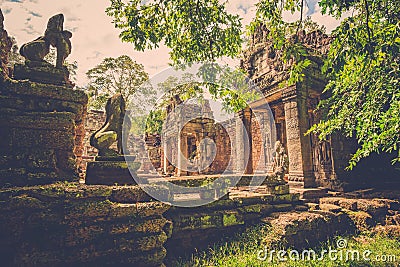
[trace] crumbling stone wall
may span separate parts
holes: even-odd
[[[105,186],[92,186],[60,183],[50,185],[20,188],[0,189],[0,211],[2,215],[0,219],[1,226],[0,235],[0,255],[3,266],[155,266],[161,266],[166,253],[163,245],[168,237],[164,229],[167,225],[167,221],[162,214],[169,209],[168,205],[153,200],[138,186],[121,187]],[[168,190],[161,187],[154,187],[153,190],[157,190],[159,194],[168,194]]]
[[[0,131],[1,135],[0,144],[1,161],[0,168],[0,185],[15,185],[46,184],[61,180],[73,181],[77,179],[77,168],[80,164],[83,151],[84,127],[84,121],[86,112],[87,96],[84,92],[65,87],[31,82],[26,80],[18,81],[7,79],[0,81]]]
[[[289,194],[287,186],[287,190],[277,191],[272,195],[255,196],[250,194],[246,197],[246,192],[231,193],[230,199],[222,199],[204,206],[191,208],[172,207],[166,212],[165,216],[171,221],[173,226],[171,236],[167,241],[165,245],[168,251],[167,262],[172,258],[204,249],[214,242],[231,235],[243,227],[260,222],[262,218],[267,216],[274,212],[281,212],[305,208],[299,200],[299,194]]]
[[[4,29],[4,25],[3,24],[4,18],[1,9],[0,10],[0,78],[9,76],[8,62],[9,58],[8,58],[12,47],[12,43],[11,39],[8,35],[7,31]]]
[[[309,53],[309,58],[312,64],[305,70],[304,80],[288,87],[285,83],[289,77],[289,69],[293,61],[283,62],[280,58],[280,51],[273,48],[271,40],[268,40],[268,30],[264,25],[256,30],[248,48],[244,53],[241,63],[241,67],[246,70],[251,80],[259,86],[272,110],[275,120],[278,140],[282,142],[288,154],[289,160],[289,167],[288,180],[296,184],[306,187],[322,186],[335,190],[351,190],[364,187],[379,186],[385,184],[395,184],[394,180],[400,176],[398,167],[387,164],[391,160],[389,155],[373,155],[369,158],[362,160],[354,170],[350,172],[345,170],[351,156],[356,150],[358,145],[355,139],[349,139],[339,134],[332,135],[325,141],[320,141],[316,135],[305,135],[306,131],[314,124],[320,122],[321,115],[315,109],[322,98],[326,97],[323,93],[326,83],[326,79],[321,71],[324,56],[328,52],[332,37],[326,35],[319,31],[307,33],[301,31],[295,36],[291,36],[304,44]],[[258,136],[253,134],[253,143],[257,142]],[[253,154],[257,154],[257,148],[253,146]]]
[[[61,180],[73,181],[77,179],[78,168],[81,164],[83,151],[83,142],[85,134],[84,123],[88,99],[86,94],[82,91],[72,89],[73,85],[69,83],[62,83],[62,85],[55,85],[59,74],[62,70],[49,66],[40,70],[46,77],[46,82],[34,81],[28,76],[18,81],[10,75],[7,65],[12,43],[3,26],[4,17],[0,10],[0,120],[0,186],[12,186],[46,184]],[[33,65],[31,61],[25,63]],[[28,69],[32,67],[23,66]]]

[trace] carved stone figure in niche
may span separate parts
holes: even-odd
[[[106,109],[106,121],[104,125],[90,137],[90,143],[91,145],[99,150],[99,156],[112,157],[119,156],[123,155],[123,140],[127,140],[128,135],[130,126],[130,120],[127,118],[125,118],[126,109],[125,104],[125,100],[121,94],[117,94],[107,100]],[[116,141],[117,143],[117,151],[110,148]],[[127,127],[127,131],[123,131],[123,127]],[[122,137],[124,133],[126,136]]]
[[[287,171],[289,166],[288,157],[283,146],[280,141],[276,141],[274,149],[275,151],[273,154],[273,173],[276,175],[281,179],[283,179],[283,177]]]
[[[325,141],[320,141],[318,144],[318,160],[320,164],[325,164],[330,163],[330,146],[329,142]]]
[[[44,35],[36,39],[21,46],[20,53],[25,59],[29,61],[40,62],[44,64],[48,63],[43,59],[50,52],[50,45],[57,49],[57,53],[56,68],[63,68],[64,62],[65,60],[71,52],[71,45],[70,38],[72,37],[72,33],[69,31],[63,30],[64,16],[63,14],[59,14],[50,18],[47,25],[47,28]]]

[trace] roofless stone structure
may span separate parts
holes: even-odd
[[[345,171],[352,153],[356,152],[357,145],[356,140],[346,138],[340,134],[331,135],[326,141],[322,141],[315,135],[304,135],[310,126],[320,121],[321,114],[316,110],[319,101],[326,97],[323,92],[326,84],[326,78],[321,71],[324,56],[328,51],[332,38],[317,30],[309,33],[301,31],[294,37],[304,44],[309,52],[311,64],[305,71],[304,80],[290,86],[282,86],[289,77],[289,66],[294,62],[283,63],[279,56],[280,52],[273,48],[271,40],[267,40],[268,30],[263,25],[257,29],[252,38],[250,46],[244,53],[241,66],[248,74],[250,79],[259,86],[272,111],[276,126],[277,138],[283,145],[288,154],[289,162],[288,178],[292,186],[311,187],[321,186],[327,188],[339,190],[349,190],[364,187],[385,185],[389,187],[400,178],[400,170],[390,165],[390,155],[372,155],[368,158],[361,161],[353,171]]]

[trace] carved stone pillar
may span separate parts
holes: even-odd
[[[187,152],[188,152],[187,143],[187,137],[183,135],[180,132],[178,140],[178,165],[177,176],[182,176],[187,175],[187,161],[188,157]]]
[[[236,167],[235,165],[237,174],[238,173],[242,173],[244,170],[245,159],[244,148],[244,141],[243,143],[244,137],[244,128],[241,116],[239,116],[239,114],[236,117]]]
[[[245,174],[253,174],[253,162],[252,135],[252,131],[251,126],[252,118],[253,114],[251,109],[249,107],[245,109],[244,109],[242,114],[242,118],[246,132],[244,137],[245,137],[244,141],[245,147],[245,151],[244,149],[245,155],[245,159],[248,159],[247,165],[245,169]]]
[[[169,164],[168,157],[168,149],[171,149],[168,147],[168,143],[167,136],[168,135],[164,134],[163,151],[163,171],[166,175],[167,173],[167,168]]]
[[[237,172],[247,174],[253,174],[252,149],[251,125],[252,112],[250,108],[246,108],[238,113],[238,116],[236,122],[236,157],[237,161],[236,164],[236,168]]]
[[[312,162],[311,144],[310,137],[304,135],[309,128],[309,123],[307,113],[307,90],[299,85],[295,85],[284,89],[282,93],[282,98],[284,105],[287,140],[287,145],[289,161],[289,181],[298,182],[302,182],[304,187],[311,187],[315,186],[315,179],[313,171]]]

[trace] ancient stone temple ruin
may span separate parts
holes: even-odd
[[[276,85],[287,78],[287,73],[260,32],[255,38],[242,63],[254,81],[259,84],[272,111],[264,105],[258,103],[237,113],[230,120],[216,121],[208,103],[186,105],[190,113],[201,111],[208,116],[186,121],[184,117],[169,117],[171,127],[162,135],[148,134],[145,140],[132,139],[125,145],[122,130],[125,110],[123,98],[118,94],[109,99],[105,112],[95,112],[87,119],[88,96],[83,91],[75,89],[63,64],[71,49],[71,33],[63,28],[64,15],[59,14],[50,18],[43,36],[20,47],[26,62],[9,68],[8,59],[12,42],[3,26],[4,18],[0,8],[0,223],[0,254],[2,266],[173,266],[178,256],[208,248],[212,244],[254,225],[267,222],[279,226],[278,239],[299,240],[308,245],[308,236],[317,236],[310,241],[318,242],[336,234],[344,234],[358,222],[359,217],[352,219],[356,211],[360,211],[369,223],[370,213],[383,222],[391,214],[390,220],[398,220],[399,201],[384,200],[362,201],[330,198],[320,202],[323,210],[311,211],[318,204],[305,203],[299,193],[291,191],[289,186],[298,183],[304,187],[324,184],[331,187],[340,187],[343,171],[352,142],[336,136],[323,143],[312,136],[303,136],[306,130],[319,116],[312,111],[321,97],[324,80],[319,71],[320,62],[317,56],[304,82],[290,87],[282,88]],[[302,36],[311,49],[325,50],[330,38],[318,33]],[[55,66],[43,60],[52,45],[57,49],[57,62]],[[135,165],[141,185],[137,185],[126,169],[131,162]],[[80,180],[83,155],[85,160],[95,159],[89,162],[85,184]],[[138,151],[132,143],[141,142],[147,145],[150,158],[146,163],[144,151]],[[275,127],[264,128],[256,122],[255,117],[268,122],[275,120]],[[195,206],[182,205],[206,199],[207,204]],[[162,146],[162,139],[178,138],[168,146]],[[186,189],[182,194],[176,194],[174,190],[179,185]],[[213,188],[208,185],[218,179],[219,184]],[[262,182],[256,186],[250,184],[254,179]],[[351,210],[347,216],[341,208]],[[232,143],[237,144],[235,150],[231,151]],[[84,138],[92,146],[84,145]],[[275,128],[278,138],[274,140]]]
[[[184,103],[186,111],[168,116],[164,123],[168,126],[161,136],[148,136],[147,141],[150,158],[158,170],[165,175],[180,176],[231,173],[273,173],[274,150],[275,140],[283,145],[282,149],[288,156],[287,179],[293,187],[311,188],[322,187],[337,190],[350,190],[356,188],[381,185],[396,182],[396,177],[400,176],[399,169],[390,165],[390,158],[387,154],[375,155],[361,161],[353,171],[345,170],[352,155],[356,150],[358,144],[353,140],[336,133],[323,142],[314,134],[306,135],[307,130],[314,124],[319,123],[321,114],[317,109],[318,104],[325,96],[323,92],[326,84],[326,79],[321,71],[324,56],[329,48],[331,37],[317,30],[309,33],[299,32],[296,38],[305,45],[309,53],[310,66],[305,69],[304,80],[288,87],[289,67],[293,61],[284,64],[279,58],[279,52],[274,49],[270,40],[266,39],[267,29],[262,26],[257,29],[248,48],[244,53],[241,66],[248,74],[249,79],[260,88],[266,100],[249,103],[251,107],[236,113],[233,119],[220,122],[215,121],[208,102],[193,104]],[[207,117],[190,120],[184,117],[194,113],[203,113]],[[203,140],[208,140],[215,145],[213,149]],[[208,165],[206,169],[199,171],[197,166]],[[378,179],[384,172],[386,177],[384,181]],[[175,106],[179,106],[182,102],[179,98]],[[268,124],[270,120],[276,123],[272,126]],[[210,154],[214,150],[218,153]]]
[[[271,128],[269,123],[259,123],[255,120],[251,121],[252,115],[256,114],[261,122],[268,122],[271,118],[269,107],[261,105],[252,109],[248,108],[234,115],[233,118],[218,122],[214,119],[214,115],[208,100],[204,99],[201,103],[192,103],[186,104],[182,112],[167,117],[165,130],[162,137],[163,142],[158,142],[163,152],[157,156],[162,156],[161,164],[163,173],[178,176],[206,174],[226,174],[239,173],[251,174],[255,172],[267,174],[272,171],[273,155],[273,133],[275,129]],[[184,122],[188,120],[185,116],[189,116],[194,113],[204,116]],[[174,140],[180,128],[180,134],[178,140]],[[183,151],[180,159],[178,155],[178,151]],[[252,133],[250,141],[247,132]],[[182,160],[189,159],[189,161]]]
[[[51,17],[44,35],[22,46],[21,53],[25,58],[25,63],[17,65],[13,70],[8,68],[8,58],[12,42],[3,27],[3,15],[0,9],[0,137],[0,199],[1,227],[0,254],[3,266],[96,266],[129,264],[135,266],[161,266],[166,254],[164,246],[167,236],[163,228],[168,221],[162,214],[169,209],[169,205],[158,202],[150,202],[151,198],[138,186],[88,186],[79,183],[79,177],[85,133],[84,124],[88,99],[85,92],[74,89],[66,69],[63,64],[71,49],[70,32],[63,30],[63,14]],[[57,62],[55,66],[43,60],[52,44],[57,50]],[[168,195],[168,189],[156,186],[155,189]]]
[[[288,178],[292,185],[296,184],[305,187],[314,187],[319,186],[339,190],[348,190],[352,188],[359,188],[365,186],[376,186],[385,182],[390,183],[400,177],[399,170],[390,165],[388,155],[373,155],[368,159],[361,161],[353,171],[346,171],[351,154],[355,152],[357,145],[356,141],[337,134],[331,136],[325,141],[320,141],[316,135],[305,135],[306,131],[314,124],[320,121],[320,114],[316,110],[317,105],[324,96],[323,91],[326,83],[326,79],[321,72],[323,57],[328,51],[331,38],[317,30],[309,33],[299,32],[297,36],[298,40],[306,46],[309,52],[311,64],[305,71],[304,80],[291,86],[282,86],[289,77],[288,67],[294,62],[288,62],[286,66],[279,58],[279,52],[274,49],[270,40],[266,38],[268,30],[264,26],[260,26],[253,36],[249,47],[244,53],[244,57],[241,62],[241,67],[248,73],[250,78],[262,91],[272,111],[276,126],[277,138],[284,146],[288,154],[289,163]],[[386,173],[384,180],[376,179]]]
[[[169,113],[165,122],[167,126],[163,132],[163,145],[159,144],[162,148],[161,158],[161,166],[163,173],[178,176],[205,174],[213,174],[222,173],[227,170],[229,161],[226,157],[231,154],[228,134],[223,126],[215,121],[208,100],[204,100],[202,104],[194,102],[186,104],[180,112],[173,113]],[[192,114],[203,114],[204,117],[192,119],[186,117]],[[214,142],[216,147],[211,147]]]

